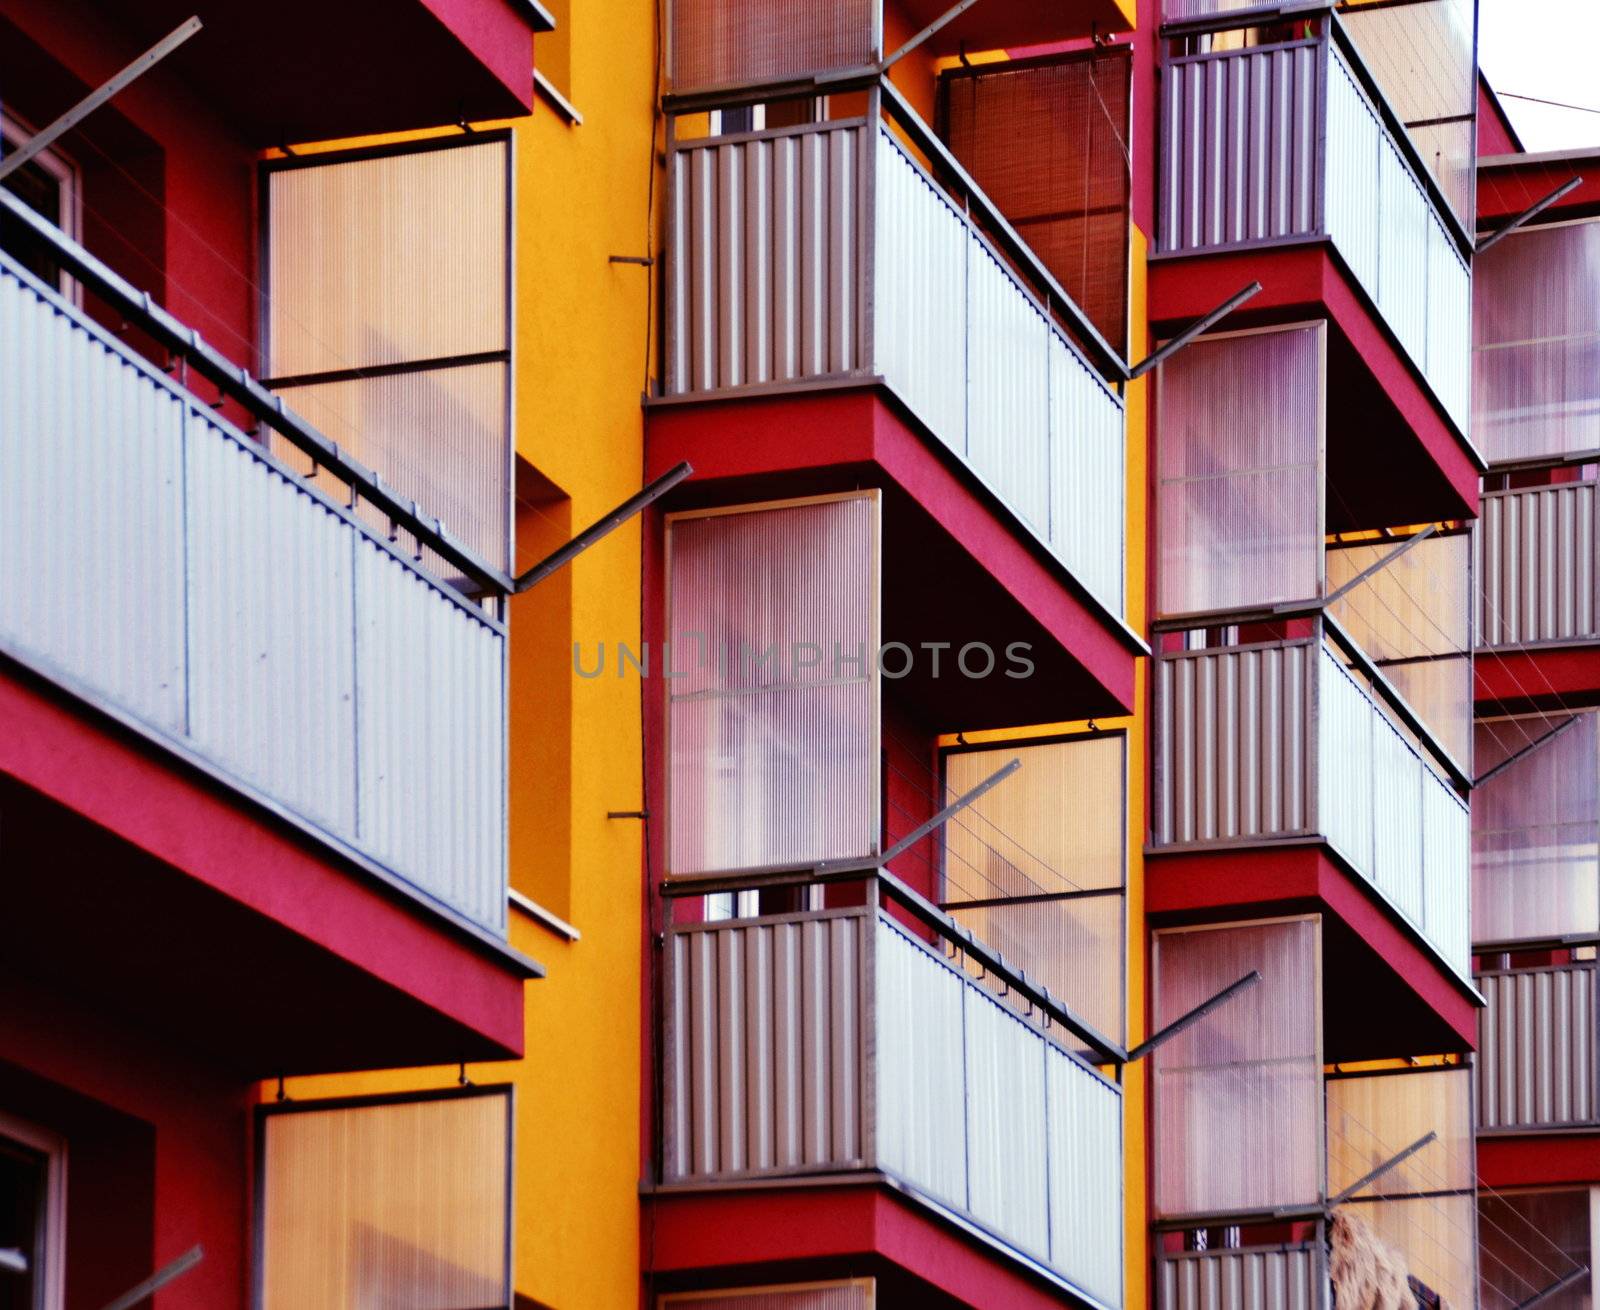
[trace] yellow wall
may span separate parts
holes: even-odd
[[[526,1057],[522,1062],[468,1067],[473,1082],[517,1085],[515,1290],[537,1306],[634,1308],[639,1304],[638,1203],[641,1059],[642,831],[636,820],[607,820],[607,812],[641,809],[640,687],[637,679],[576,679],[571,670],[572,642],[639,645],[640,525],[635,519],[512,607],[511,885],[579,929],[575,942],[513,905],[511,945],[543,962],[549,975],[526,988]],[[575,126],[542,97],[531,118],[515,122],[516,204],[515,427],[519,464],[519,565],[527,563],[639,490],[643,466],[641,393],[645,378],[650,288],[656,269],[607,262],[610,255],[647,256],[663,200],[654,147],[654,10],[639,3],[577,13],[568,32],[566,92],[584,120]],[[288,1080],[293,1098],[454,1085],[453,1068]]]

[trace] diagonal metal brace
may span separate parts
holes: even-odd
[[[203,1257],[203,1246],[197,1244],[147,1279],[106,1305],[102,1310],[130,1310],[157,1290],[180,1276],[199,1263]]]
[[[514,594],[521,594],[545,579],[602,539],[692,474],[692,466],[687,462],[683,462],[653,481],[610,513],[587,528],[571,541],[515,579]]]
[[[960,1],[941,14],[898,48],[877,66],[880,74],[886,71],[903,57],[915,49],[978,2],[978,0],[958,0]]]
[[[888,848],[878,861],[879,866],[885,866],[983,795],[1021,767],[1021,758],[1015,758],[984,781],[968,791]]]
[[[1480,255],[1510,234],[1530,221],[1580,185],[1583,180],[1581,175],[1576,175],[1514,217],[1505,224],[1477,242],[1474,251],[1474,255]]]
[[[1383,1162],[1330,1199],[1325,1208],[1330,1212],[1380,1177],[1437,1139],[1437,1132],[1431,1131],[1401,1151]]]
[[[35,134],[15,151],[0,161],[0,181],[29,162],[94,111],[201,30],[202,24],[197,15],[192,17],[59,117],[48,126]]]
[[[1435,533],[1437,525],[1430,524],[1421,531],[1408,538],[1398,546],[1339,587],[1321,602],[1324,607],[1330,606],[1372,576],[1386,568],[1415,546]]]
[[[1579,716],[1573,715],[1527,744],[1502,761],[1474,779],[1473,787],[1479,787],[1509,767],[1553,740],[1575,725]]]
[[[1532,1310],[1577,1283],[1588,1278],[1590,1271],[1588,1265],[1580,1265],[1526,1299],[1513,1306],[1511,1310]]]
[[[1254,281],[1220,305],[1190,325],[1143,360],[1128,370],[1129,379],[1139,378],[1165,361],[1234,310],[1263,290],[1260,281]]]
[[[1262,981],[1262,976],[1258,969],[1250,972],[1199,1005],[1164,1027],[1128,1052],[1128,1062],[1140,1059],[1229,1001],[1236,995]]]

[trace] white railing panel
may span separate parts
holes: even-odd
[[[1080,1288],[1107,1306],[1121,1305],[1123,1288],[1123,1208],[1120,1194],[1123,1165],[1122,1099],[1116,1090],[1091,1074],[1068,1054],[1050,1046],[1046,1051],[1050,1226],[1051,1259],[1061,1268],[1071,1270]]]
[[[1428,331],[1427,280],[1429,257],[1430,212],[1425,195],[1413,177],[1399,148],[1386,137],[1379,153],[1377,208],[1381,218],[1377,284],[1368,288],[1394,335],[1419,368],[1426,370]]]
[[[1124,542],[1126,537],[1125,410],[1080,355],[1070,349],[1061,335],[1052,333],[1050,348],[1049,540],[1054,551],[1076,578],[1116,614],[1123,615],[1125,602]]]
[[[1442,955],[1464,976],[1471,970],[1471,820],[1469,808],[1429,770],[1423,779],[1423,902],[1422,921]]]
[[[82,327],[8,268],[0,265],[0,641],[164,731],[178,735],[186,730],[184,439],[191,408],[175,389],[155,384],[148,371],[121,349]]]
[[[968,463],[1042,539],[1051,540],[1049,511],[1051,436],[1049,348],[1052,335],[1049,325],[1008,272],[986,248],[974,241],[970,252],[969,275],[968,373],[970,381],[968,408]]]
[[[1330,843],[1358,868],[1370,870],[1373,845],[1373,778],[1367,762],[1373,758],[1374,721],[1369,704],[1352,677],[1331,653],[1321,652],[1321,675],[1318,689],[1319,777],[1319,827]]]
[[[1422,926],[1422,893],[1423,855],[1422,838],[1424,765],[1392,725],[1374,707],[1371,775],[1374,792],[1374,848],[1372,861],[1364,870],[1387,898],[1413,925]]]
[[[965,990],[966,1120],[970,1212],[1030,1254],[1048,1259],[1050,1234],[1046,1166],[1045,1041],[985,990],[968,984]]]
[[[0,258],[0,641],[73,689],[102,699],[233,781],[483,928],[503,934],[506,915],[504,631],[470,603],[431,581],[194,396]]]
[[[910,409],[937,438],[961,454],[967,454],[967,313],[971,234],[962,217],[884,129],[879,135],[876,174],[874,334],[875,367]]]
[[[876,928],[875,988],[877,1016],[874,1034],[876,1057],[876,1138],[879,1166],[914,1183],[936,1198],[963,1208],[967,1202],[967,1180],[963,1029],[964,980],[887,919],[880,919]]]
[[[1342,58],[1329,60],[1327,102],[1325,217],[1327,230],[1359,283],[1368,288],[1377,287],[1380,234],[1380,213],[1374,199],[1381,154],[1388,148],[1382,126]]]

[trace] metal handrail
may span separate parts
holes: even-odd
[[[202,339],[198,331],[187,326],[18,199],[0,189],[0,212],[22,225],[28,236],[46,246],[57,263],[129,322],[216,387],[219,394],[240,404],[255,420],[266,425],[351,489],[352,495],[369,504],[461,572],[482,593],[501,597],[515,591],[515,580],[446,530],[439,519],[427,517],[415,501],[403,498],[377,475],[284,405],[284,401]]]

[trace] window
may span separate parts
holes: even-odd
[[[667,649],[669,792],[668,870],[675,875],[802,867],[825,860],[868,857],[876,852],[879,832],[878,586],[879,500],[874,492],[669,515],[667,526],[668,612]]]
[[[265,374],[293,408],[490,563],[508,568],[511,556],[513,474],[510,423],[510,140],[506,134],[471,134],[390,151],[301,156],[267,165],[266,317]],[[277,452],[299,469],[309,461],[286,446]]]
[[[1005,745],[949,752],[945,760],[946,803],[977,786],[1014,757],[1023,767],[952,818],[944,827],[942,902],[951,915],[1058,997],[1101,1033],[1120,1043],[1124,1035],[1126,770],[1124,734],[1105,733],[1053,742]]]
[[[66,1149],[62,1138],[0,1113],[0,1310],[62,1310],[64,1292]]]
[[[79,240],[81,230],[81,191],[78,170],[67,158],[52,148],[35,157],[2,183],[6,189],[73,240]],[[50,255],[21,232],[18,225],[8,215],[0,217],[0,247],[29,271],[65,295],[76,298],[76,284]],[[0,115],[0,159],[11,153],[33,136],[35,130],[8,116]]]

